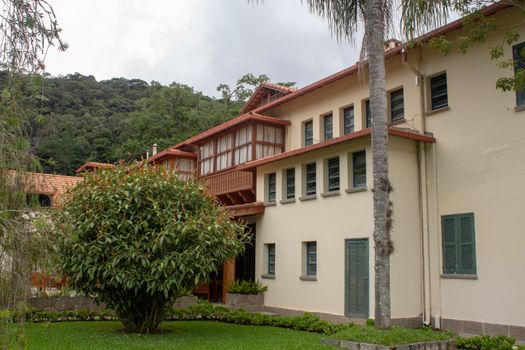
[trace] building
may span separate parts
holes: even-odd
[[[525,341],[525,214],[525,187],[521,184],[525,178],[525,100],[522,93],[503,93],[495,89],[495,81],[506,74],[490,57],[488,48],[503,43],[503,31],[490,32],[483,44],[475,45],[465,54],[454,51],[445,56],[433,49],[418,44],[433,37],[444,36],[455,38],[465,32],[461,21],[455,21],[418,39],[412,49],[394,41],[385,46],[388,98],[390,175],[394,190],[392,194],[394,227],[392,234],[395,250],[391,258],[391,286],[392,316],[396,323],[403,325],[431,324],[437,327],[469,334],[505,334]],[[272,84],[262,85],[243,109],[243,114],[153,156],[150,161],[187,174],[196,173],[233,216],[247,222],[254,233],[254,246],[234,262],[226,263],[219,279],[223,288],[235,278],[262,279],[268,290],[265,296],[265,307],[283,312],[309,311],[333,318],[369,319],[374,316],[373,220],[370,118],[367,83],[358,77],[358,66],[353,66],[298,90],[285,89]],[[498,2],[483,11],[498,23],[516,26],[525,41],[524,12]],[[524,43],[504,50],[507,58],[519,53]]]

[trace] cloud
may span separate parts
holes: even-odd
[[[123,0],[113,1],[91,0],[87,2],[64,0],[53,0],[52,4],[63,29],[63,37],[71,46],[65,53],[50,51],[46,60],[47,72],[56,75],[76,72],[93,75],[99,80],[115,77],[138,78],[148,81],[155,80],[167,85],[174,81],[189,85],[209,95],[217,96],[216,86],[222,83],[235,84],[236,80],[246,73],[266,74],[274,81],[294,81],[303,86],[355,63],[358,57],[358,49],[346,44],[339,44],[330,34],[327,24],[308,12],[307,8],[298,0],[268,0],[261,4],[253,5],[244,0],[213,0],[183,1],[151,0],[147,2],[140,0]]]

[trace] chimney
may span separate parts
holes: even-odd
[[[155,144],[157,143],[153,144],[152,155],[153,156],[155,156],[157,153],[157,144]]]
[[[146,159],[150,158],[149,157],[149,150],[147,150],[146,153]]]

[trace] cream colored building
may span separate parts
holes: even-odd
[[[394,221],[392,234],[395,250],[391,258],[391,285],[392,317],[398,324],[415,325],[425,323],[463,333],[505,334],[525,340],[525,188],[525,108],[514,92],[503,93],[495,88],[496,79],[507,74],[491,60],[488,49],[503,42],[503,31],[488,33],[485,43],[476,45],[465,55],[454,50],[445,56],[430,47],[407,48],[395,41],[385,52],[390,126],[389,155]],[[374,272],[372,178],[370,131],[366,124],[368,85],[354,66],[298,90],[263,83],[243,109],[244,114],[154,156],[152,160],[166,164],[180,152],[194,154],[198,174],[222,203],[237,217],[242,217],[255,232],[254,246],[249,258],[225,265],[223,276],[225,285],[234,278],[255,278],[268,285],[264,305],[270,310],[295,310],[317,312],[325,317],[374,318]],[[525,41],[524,13],[501,3],[486,8],[485,13],[506,26],[516,24]],[[453,38],[462,34],[461,20],[426,35],[424,39],[441,35]],[[512,49],[506,46],[506,58],[513,57]],[[248,264],[253,271],[247,273],[242,264]]]

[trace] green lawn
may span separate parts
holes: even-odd
[[[318,334],[271,327],[238,325],[209,321],[188,321],[166,322],[162,324],[161,328],[165,333],[149,336],[126,334],[118,331],[123,328],[119,322],[107,321],[85,322],[34,323],[27,323],[25,329],[25,335],[29,349],[37,349],[41,350],[50,349],[56,350],[67,349],[208,349],[216,350],[231,349],[333,349],[333,347],[321,345],[320,340],[323,336]]]
[[[447,340],[453,338],[453,334],[449,332],[436,331],[429,329],[412,329],[393,327],[389,330],[380,330],[370,326],[355,326],[346,328],[330,337],[333,338],[347,340],[354,342],[369,343],[391,346],[415,343],[420,342]]]

